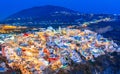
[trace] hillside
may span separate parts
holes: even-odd
[[[42,21],[48,21],[55,22],[53,21],[60,22],[65,22],[63,21],[68,22],[69,22],[74,20],[78,18],[79,18],[80,13],[76,11],[71,10],[63,7],[55,6],[47,5],[45,6],[35,7],[23,10],[16,13],[12,15],[5,19],[7,20],[4,21],[8,22],[12,22],[10,23],[15,22],[19,22],[17,21],[22,22],[30,22],[35,21],[33,22],[37,21],[35,22]]]

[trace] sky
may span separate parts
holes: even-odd
[[[71,9],[84,13],[102,13],[115,14],[119,14],[120,12],[120,0],[0,0],[0,20],[1,20],[9,16],[10,15],[22,10],[25,9],[37,6],[49,5],[53,5],[65,7]]]

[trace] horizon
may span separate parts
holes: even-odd
[[[119,11],[120,13],[120,2],[119,0],[113,1],[115,0],[109,0],[103,1],[105,0],[99,0],[95,1],[95,0],[90,1],[86,0],[82,1],[74,0],[75,1],[71,0],[67,1],[65,0],[59,1],[61,0],[49,0],[51,1],[46,0],[42,1],[38,0],[29,0],[29,3],[28,0],[24,0],[26,1],[22,0],[18,1],[14,0],[11,1],[7,0],[3,0],[5,1],[0,1],[1,2],[0,9],[0,20],[2,20],[11,15],[22,10],[34,7],[36,7],[48,5],[58,6],[67,8],[72,10],[79,11],[81,13],[85,13],[100,14],[120,14]]]

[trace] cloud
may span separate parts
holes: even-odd
[[[114,29],[110,26],[106,26],[108,27],[101,28],[96,31],[99,33],[105,33],[109,31],[112,31]]]

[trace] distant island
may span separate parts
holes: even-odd
[[[87,28],[91,30],[101,34],[105,37],[113,40],[119,44],[120,44],[120,37],[119,39],[120,33],[120,25],[119,27],[120,19],[120,15],[118,14],[89,14],[81,13],[77,11],[72,10],[67,8],[56,6],[48,5],[44,5],[46,6],[42,6],[30,8],[23,10],[11,15],[12,16],[9,16],[3,21],[0,23],[9,24],[15,26],[26,26],[30,28],[33,27],[31,28],[35,27],[34,28],[42,27],[47,28],[45,27],[51,26],[55,28],[58,28],[59,26],[63,27],[72,26],[74,28],[81,28],[81,26],[85,28]]]
[[[85,22],[91,21],[95,20],[94,21],[107,18],[108,19],[113,19],[117,17],[111,14],[87,14],[81,13],[77,11],[72,10],[67,8],[57,6],[47,5],[45,6],[35,7],[23,10],[13,14],[7,17],[3,22],[9,24],[14,25],[29,26],[29,27],[32,26],[46,27],[51,26],[55,27],[59,26],[74,25],[72,24],[76,25],[80,25],[84,23]]]

